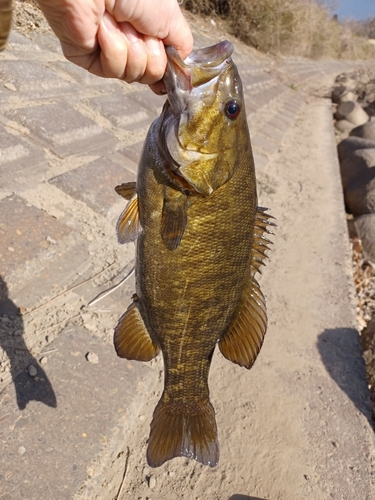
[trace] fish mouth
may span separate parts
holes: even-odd
[[[167,62],[167,68],[164,77],[164,82],[166,86],[169,102],[174,113],[175,114],[181,113],[186,107],[189,95],[199,88],[200,93],[208,92],[212,85],[217,80],[219,76],[232,62],[231,56],[233,52],[234,48],[231,42],[225,40],[215,45],[193,51],[185,60],[182,60],[176,49],[172,46],[166,46]]]

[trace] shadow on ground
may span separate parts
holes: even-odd
[[[361,411],[372,425],[371,415],[369,403],[369,393],[366,382],[366,374],[359,334],[357,330],[352,328],[337,328],[335,329],[326,329],[319,335],[317,345],[323,362],[330,376],[347,395],[351,400],[359,411]],[[358,383],[359,380],[364,382],[361,384]]]
[[[8,288],[6,283],[0,275],[0,345],[7,355],[10,363],[10,371],[15,388],[18,407],[21,411],[25,409],[29,401],[33,400],[41,402],[53,408],[57,408],[56,396],[51,384],[44,370],[28,349],[25,343],[23,336],[24,332],[22,316],[17,306],[8,296]],[[35,376],[31,376],[26,368],[30,368],[32,365],[36,371]]]

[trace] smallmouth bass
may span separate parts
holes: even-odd
[[[257,206],[256,178],[240,77],[231,57],[234,48],[230,42],[224,41],[214,46],[194,51],[183,62],[173,47],[166,47],[168,63],[164,79],[168,96],[161,115],[150,127],[139,164],[137,182],[118,185],[116,191],[129,201],[117,224],[117,234],[120,244],[137,239],[136,256],[136,292],[132,302],[115,329],[114,342],[118,357],[148,362],[162,351],[165,371],[164,392],[154,411],[148,444],[147,459],[150,466],[156,467],[175,457],[186,456],[213,467],[219,461],[219,447],[214,410],[209,400],[208,373],[216,344],[227,359],[247,368],[252,366],[262,345],[267,325],[265,299],[254,276],[263,262],[269,241],[264,234],[270,232],[270,215]]]

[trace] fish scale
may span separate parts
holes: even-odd
[[[168,99],[161,115],[150,127],[140,160],[136,185],[122,185],[115,189],[127,199],[132,198],[126,210],[121,214],[117,227],[119,241],[123,243],[138,237],[136,255],[136,293],[134,301],[122,317],[115,331],[115,347],[119,357],[148,361],[161,351],[164,359],[164,391],[155,409],[151,424],[147,455],[148,462],[153,468],[177,456],[191,457],[209,466],[215,466],[220,458],[214,410],[209,400],[208,373],[216,344],[227,359],[247,368],[252,366],[262,345],[267,323],[265,300],[254,275],[262,264],[269,241],[263,233],[270,233],[270,216],[257,206],[255,171],[240,78],[231,57],[233,46],[225,40],[215,46],[196,51],[183,62],[173,48],[167,47],[168,65],[165,77]]]

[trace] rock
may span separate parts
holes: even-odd
[[[26,452],[26,448],[24,446],[20,446],[18,449],[19,456],[20,454],[21,456],[25,454]]]
[[[37,374],[38,373],[36,368],[34,367],[36,366],[30,365],[28,369],[28,373],[31,377],[35,377]]]
[[[48,358],[45,356],[43,356],[40,360],[40,364],[42,365],[46,365],[48,361]]]
[[[356,93],[342,85],[338,86],[336,86],[332,91],[331,96],[332,102],[340,104],[341,102],[352,101],[357,101],[358,97]]]
[[[343,102],[337,107],[336,117],[338,120],[345,119],[350,122],[357,126],[362,125],[369,120],[369,116],[357,102],[347,101],[348,102]]]
[[[361,175],[370,168],[375,166],[375,148],[371,149],[360,149],[350,153],[342,160],[340,162],[340,170],[343,188],[345,190],[351,182]]]
[[[371,261],[371,262],[375,263],[375,213],[363,215],[354,219],[354,222],[357,233],[362,242],[362,246],[364,254],[366,259]]]
[[[353,128],[350,133],[350,136],[358,137],[369,140],[375,141],[375,119],[372,118],[366,123],[360,126]]]
[[[349,212],[355,216],[358,216],[371,213],[375,213],[375,167],[373,167],[368,169],[349,184],[344,192],[345,203]]]
[[[375,148],[375,141],[371,141],[366,139],[364,139],[357,137],[348,137],[340,142],[337,147],[338,151],[339,160],[341,161],[345,158],[350,154],[354,153],[354,151],[361,149],[368,149]]]
[[[151,489],[155,488],[156,484],[156,480],[154,476],[150,476],[148,481],[148,485],[150,489]]]
[[[99,363],[99,359],[97,354],[92,352],[88,352],[86,355],[86,357],[87,361],[93,364],[97,364]]]
[[[340,95],[339,101],[340,103],[350,101],[354,102],[357,101],[358,97],[356,93],[352,91],[346,91]]]
[[[349,238],[354,239],[354,238],[358,238],[358,234],[355,226],[355,222],[354,219],[347,219],[347,227],[349,235]]]
[[[343,119],[341,120],[336,121],[335,126],[336,129],[342,133],[346,134],[350,135],[349,134],[355,126],[353,124],[346,120]]]

